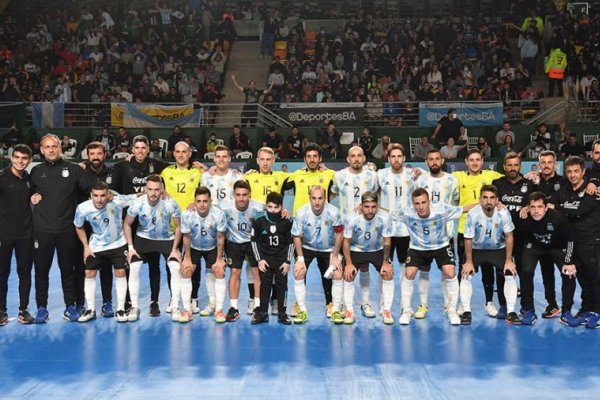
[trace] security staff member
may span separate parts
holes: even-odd
[[[57,253],[65,305],[64,318],[72,322],[77,321],[83,309],[77,311],[76,304],[83,305],[85,298],[77,298],[75,287],[75,262],[74,258],[77,244],[73,223],[78,194],[88,192],[94,180],[79,165],[65,161],[61,157],[61,141],[56,135],[47,134],[40,140],[40,150],[45,158],[44,162],[34,167],[31,172],[31,181],[35,195],[32,196],[34,228],[34,245],[33,256],[35,269],[36,301],[39,308],[35,319],[35,323],[46,323],[49,317],[47,309],[49,281],[49,272],[56,249]]]
[[[11,166],[0,171],[0,327],[8,322],[7,308],[6,304],[7,298],[8,280],[11,267],[11,258],[14,250],[17,266],[17,273],[19,277],[19,308],[18,321],[23,324],[33,323],[33,319],[28,310],[31,280],[33,241],[33,220],[32,211],[29,203],[31,194],[31,188],[29,174],[25,171],[32,159],[32,150],[26,145],[19,144],[14,147],[11,159]]]

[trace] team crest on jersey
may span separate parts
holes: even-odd
[[[275,186],[279,185],[278,180],[275,180],[274,183],[274,185],[277,185]]]
[[[66,178],[69,177],[69,173],[70,174],[68,169],[63,169],[62,172],[62,177]]]
[[[272,234],[276,233],[277,228],[276,227],[275,225],[271,225],[269,229]]]
[[[406,264],[410,263],[411,261],[411,257],[409,256],[407,257],[406,258]]]
[[[554,231],[554,228],[552,223],[548,223],[547,226],[547,230],[550,231]]]
[[[192,184],[194,180],[194,178],[195,177],[191,176],[190,175],[189,180]]]
[[[585,195],[584,191],[582,191],[578,193],[578,197],[580,198],[584,197],[584,193]]]
[[[526,246],[527,249],[531,249],[532,247],[532,243],[527,243]]]
[[[560,190],[560,183],[555,183],[554,186],[554,190],[556,191]]]
[[[524,184],[521,188],[521,192],[524,193],[528,192],[527,191],[527,186],[525,185]]]
[[[153,164],[150,164],[149,167],[149,169],[148,169],[151,174],[154,173],[155,169]]]
[[[158,216],[159,218],[163,218],[163,212],[161,211],[162,212],[158,212]]]
[[[39,249],[39,244],[38,240],[35,240],[34,243],[34,247],[35,249]]]
[[[108,185],[112,184],[112,175],[111,177],[110,175],[106,177],[106,182]]]

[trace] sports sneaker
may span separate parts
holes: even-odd
[[[471,325],[472,319],[472,313],[468,311],[466,311],[459,317],[460,319],[460,324],[463,325]]]
[[[134,322],[140,319],[140,309],[136,307],[131,307],[127,315],[127,318],[128,322]]]
[[[361,307],[361,312],[364,317],[369,318],[375,318],[376,316],[376,314],[371,305],[367,303],[368,304],[362,304]]]
[[[297,317],[299,312],[300,311],[299,306],[297,302],[295,302],[293,307],[289,315],[291,316],[289,317]]]
[[[253,316],[250,323],[254,325],[268,322],[269,318],[269,314],[266,312],[262,312],[257,309],[253,314]]]
[[[556,317],[561,314],[561,312],[559,308],[555,305],[548,305],[542,314],[541,313],[542,318],[546,319],[550,319]]]
[[[402,325],[408,325],[410,324],[413,313],[413,311],[409,308],[405,308],[407,309],[403,309],[402,313],[399,319],[399,323]]]
[[[273,299],[272,301],[271,299],[271,315],[278,315],[278,309],[279,309],[278,305],[278,301],[277,299]]]
[[[333,305],[331,302],[327,304],[326,309],[326,316],[327,318],[331,318],[333,311]]]
[[[456,311],[449,310],[448,314],[448,318],[451,325],[461,325],[461,318]],[[463,317],[466,314],[470,314],[470,312],[466,311],[463,313]]]
[[[178,308],[172,308],[171,311],[171,318],[172,322],[179,322],[181,317],[181,314]]]
[[[343,323],[349,325],[354,324],[355,320],[353,311],[346,311],[344,318]]]
[[[160,310],[158,303],[154,301],[153,300],[150,304],[149,309],[149,315],[152,317],[156,317],[160,316],[161,313]]]
[[[518,314],[515,312],[511,312],[506,316],[505,321],[507,324],[516,325],[522,325],[522,321]]]
[[[586,328],[591,329],[600,329],[600,315],[599,313],[591,312],[590,315],[589,319],[586,324]]]
[[[193,320],[193,312],[187,310],[183,310],[180,314],[179,322],[182,323],[187,323]]]
[[[75,307],[76,311],[80,317],[82,315],[85,313],[86,309],[84,305],[76,305]]]
[[[226,316],[226,314],[221,310],[217,310],[214,315],[214,319],[216,323],[223,323],[227,321]]]
[[[583,317],[589,312],[581,308],[580,308],[574,316],[574,318],[578,319]]]
[[[572,315],[570,310],[568,311],[564,311],[562,312],[559,320],[561,324],[568,325],[566,326],[572,327],[576,327],[580,325],[580,321]]]
[[[233,322],[239,319],[240,318],[240,314],[238,310],[236,308],[232,307],[230,307],[226,316],[226,321],[229,322]]]
[[[292,320],[289,317],[287,313],[282,313],[284,314],[278,315],[278,322],[285,325],[290,325],[292,324]]]
[[[339,311],[336,311],[332,312],[331,320],[334,324],[339,325],[340,325],[344,323],[344,318],[341,312]]]
[[[498,310],[498,312],[496,316],[497,319],[499,319],[503,320],[507,318],[507,309],[506,305],[501,305]]]
[[[63,314],[63,319],[64,319],[71,322],[76,322],[78,319],[80,315],[77,311],[76,307],[73,305],[69,305],[65,310]]]
[[[4,326],[9,323],[8,314],[4,311],[0,311],[0,326]]]
[[[464,312],[464,308],[463,304],[460,304],[458,308],[457,313],[459,316],[463,314]],[[445,314],[448,314],[449,311],[451,306],[449,304],[445,306]]]
[[[31,315],[27,309],[23,310],[20,310],[17,319],[19,323],[24,324],[30,324],[34,323],[34,319]]]
[[[535,324],[537,320],[537,316],[533,310],[529,311],[527,311],[522,319],[522,324],[530,326]]]
[[[255,300],[253,299],[249,299],[247,309],[247,315],[251,315],[254,313],[255,305]]]
[[[115,313],[111,302],[105,302],[102,306],[101,311],[101,315],[106,318],[114,317]]]
[[[414,315],[415,318],[418,319],[422,319],[426,318],[428,311],[428,307],[425,303],[425,305],[420,305]]]
[[[213,315],[215,312],[215,305],[209,303],[206,307],[199,312],[199,315],[203,317],[207,317]]]
[[[48,322],[49,318],[49,314],[46,307],[39,307],[35,317],[35,321],[33,321],[37,324],[43,324]]]
[[[487,302],[485,305],[485,310],[486,314],[490,317],[495,318],[497,317],[498,311],[493,303],[494,302]]]
[[[191,310],[193,314],[197,314],[201,312],[200,311],[198,299],[191,299]]]
[[[96,314],[95,310],[88,309],[78,318],[78,322],[88,322],[88,321],[96,319]]]
[[[116,314],[115,312],[116,319],[118,323],[123,323],[128,321],[128,316],[126,311],[124,310],[117,310]]]
[[[308,318],[307,311],[299,310],[296,317],[293,320],[294,324],[303,324],[307,322],[308,320]]]
[[[168,304],[165,308],[165,312],[169,314],[172,312],[171,300],[170,299]]]
[[[383,323],[386,325],[392,325],[394,324],[394,320],[392,314],[390,310],[383,310]]]
[[[580,326],[581,325],[587,325],[587,323],[591,317],[593,313],[592,312],[584,311],[579,313],[580,316],[579,317],[575,316]]]

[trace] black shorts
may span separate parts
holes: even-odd
[[[406,267],[414,267],[421,268],[430,266],[434,259],[440,270],[443,265],[455,265],[455,257],[451,247],[448,245],[442,248],[434,250],[425,251],[409,248],[406,263]]]
[[[304,254],[306,268],[308,269],[311,263],[316,259],[317,263],[320,267],[325,267],[325,271],[329,266],[331,258],[331,252],[324,252],[316,251],[304,248],[303,249],[303,256]]]
[[[240,244],[231,242],[227,242],[226,247],[226,253],[227,263],[231,269],[241,269],[244,262],[247,258],[248,264],[251,267],[257,267],[257,262],[255,258],[254,254],[252,250],[251,242],[244,243]]]
[[[395,251],[399,263],[405,263],[407,258],[409,246],[410,239],[407,235],[407,237],[391,237],[391,256],[392,258]]]
[[[478,267],[481,265],[490,265],[502,271],[506,260],[506,249],[485,250],[477,249],[473,249],[472,252],[473,264],[476,272],[478,272]]]
[[[140,259],[145,262],[147,261],[147,255],[155,253],[162,254],[166,260],[171,253],[173,246],[173,240],[152,240],[140,237],[136,235],[134,239],[134,247],[140,258],[134,257],[131,261],[139,261]]]
[[[358,269],[364,269],[369,267],[369,264],[371,264],[375,267],[378,272],[380,272],[382,266],[383,260],[383,250],[380,250],[372,252],[357,252],[351,251],[351,256],[353,265]]]
[[[215,248],[211,250],[205,251],[200,251],[193,248],[191,250],[191,256],[192,264],[199,268],[201,264],[202,259],[205,259],[205,268],[212,268],[212,265],[216,262],[217,258],[217,249]]]
[[[104,267],[110,267],[111,265],[116,269],[126,269],[128,251],[127,250],[127,245],[125,245],[117,248],[99,252],[94,253],[94,257],[91,256],[87,258],[85,265],[85,270],[98,270]]]

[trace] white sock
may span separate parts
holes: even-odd
[[[463,308],[463,311],[467,312],[471,312],[471,302],[473,289],[472,288],[472,280],[471,282],[472,276],[463,277],[460,283],[460,302]]]
[[[506,300],[507,313],[514,312],[517,298],[518,290],[516,280],[514,276],[505,276],[504,293]]]
[[[254,284],[254,275],[252,269],[253,268],[248,265],[246,265],[246,272],[247,280],[248,284]]]
[[[411,309],[412,298],[414,290],[414,280],[410,280],[404,277],[401,282],[401,306],[402,310]]]
[[[370,275],[369,271],[360,271],[359,274],[359,280],[361,291],[361,305],[364,304],[370,304]]]
[[[299,279],[301,280],[294,280],[294,290],[296,299],[296,303],[298,304],[300,310],[305,311],[306,311],[305,296],[306,298],[306,287],[304,279]]]
[[[84,288],[85,298],[88,310],[95,310],[95,297],[96,285],[96,281],[95,277],[91,278],[86,277],[84,283]]]
[[[448,302],[449,302],[448,297],[448,292],[447,287],[446,280],[443,274],[441,274],[441,285],[444,301],[444,306],[447,306]]]
[[[399,266],[399,285],[401,286],[402,281],[405,277],[406,264],[404,263],[400,263]]]
[[[388,311],[392,309],[391,308],[393,301],[395,287],[394,282],[393,280],[382,280],[382,289],[383,305],[383,309]]]
[[[139,299],[140,277],[140,272],[142,264],[142,260],[130,263],[130,272],[128,285],[130,294],[131,304],[133,308],[139,308]]]
[[[458,280],[455,275],[453,279],[446,279],[447,287],[448,291],[449,309],[448,307],[449,312],[456,312],[457,302],[458,301],[459,289]]]
[[[116,290],[117,306],[117,310],[124,310],[125,308],[125,304],[127,288],[127,281],[126,277],[116,277],[115,282]]]
[[[380,274],[377,274],[377,278],[378,293],[380,296],[379,301],[380,309],[383,309],[384,302],[383,289],[383,279],[382,279]]]
[[[170,260],[167,264],[171,274],[170,285],[171,283],[171,307],[173,310],[179,308],[179,300],[181,296],[181,291],[180,287],[181,281],[181,268],[180,263],[174,260]]]
[[[344,302],[346,306],[347,311],[351,311],[352,312],[354,311],[353,306],[355,287],[354,289],[354,282],[348,282],[344,280],[343,283],[343,296]]]
[[[334,279],[332,282],[332,295],[333,311],[340,311],[342,302],[343,294],[343,287],[344,287],[342,279],[336,280]]]
[[[191,301],[192,287],[192,283],[191,278],[181,278],[180,285],[180,289],[182,301],[182,305],[184,310],[191,312]]]
[[[238,299],[230,299],[230,307],[237,309],[238,309]]]
[[[260,297],[256,297],[254,298],[255,304],[255,308],[258,307],[260,307],[261,303],[260,301]]]
[[[420,303],[423,305],[428,305],[428,296],[430,283],[429,278],[429,271],[425,272],[426,271],[419,271],[418,284],[419,295],[420,299]]]
[[[218,310],[223,310],[223,307],[226,295],[226,289],[227,287],[225,278],[217,278],[219,279],[215,279],[215,305],[216,305],[215,309]]]
[[[206,269],[205,278],[205,282],[210,305],[215,305],[216,301],[215,282],[215,278],[212,269],[208,268]]]

